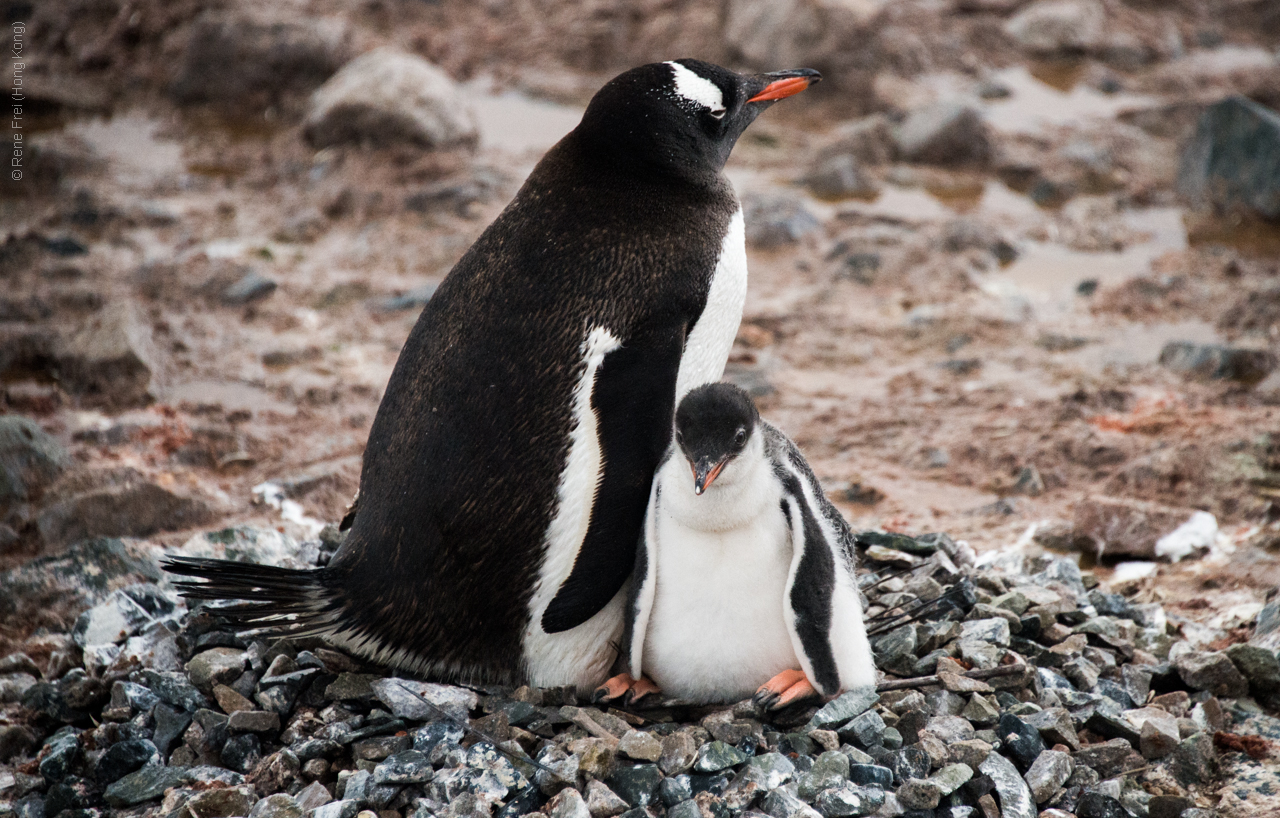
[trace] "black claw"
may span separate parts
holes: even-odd
[[[592,694],[591,701],[594,704],[598,704],[607,700],[608,698],[608,689],[604,685],[595,689]]]
[[[780,699],[780,694],[769,690],[762,690],[756,692],[753,698],[753,703],[758,707],[762,707],[768,709],[772,709],[772,705]]]

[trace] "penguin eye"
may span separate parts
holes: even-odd
[[[740,447],[745,444],[747,437],[747,433],[745,428],[739,427],[736,432],[734,438],[734,442],[736,446]]]
[[[710,111],[710,116],[715,119],[719,120],[723,119],[726,114],[726,109],[719,109]]]
[[[683,445],[683,436],[681,432],[677,430],[675,437],[677,444]]]

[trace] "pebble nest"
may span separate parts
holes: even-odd
[[[27,818],[127,816],[314,818],[514,818],[532,813],[554,818],[673,818],[902,816],[906,818],[1208,818],[1225,761],[1268,754],[1280,722],[1264,713],[1280,686],[1280,663],[1271,649],[1241,643],[1216,652],[1192,645],[1173,613],[1105,592],[1070,559],[1008,553],[980,567],[968,547],[938,534],[917,537],[865,531],[859,537],[869,633],[882,679],[879,689],[847,692],[831,701],[765,713],[748,702],[707,707],[668,700],[635,711],[593,707],[570,690],[445,685],[401,679],[314,641],[272,642],[240,637],[210,605],[189,609],[164,586],[143,584],[119,589],[82,614],[70,634],[39,633],[0,662],[0,815]],[[1269,770],[1254,766],[1238,792],[1267,791]]]

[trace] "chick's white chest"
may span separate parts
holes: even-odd
[[[659,473],[663,481],[652,554],[656,567],[656,589],[644,645],[644,670],[669,696],[702,701],[744,699],[775,674],[799,664],[784,617],[786,587],[792,551],[785,519],[780,509],[781,488],[763,469],[751,487],[735,486],[735,491],[724,497],[713,488],[701,497],[694,497],[686,463],[677,457]]]

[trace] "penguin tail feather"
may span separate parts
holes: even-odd
[[[229,619],[244,632],[259,635],[301,637],[330,634],[335,631],[342,609],[342,602],[331,569],[296,569],[204,558],[172,557],[161,562],[165,572],[196,579],[175,581],[174,585],[182,596],[189,600],[238,602],[214,608],[212,612]]]

